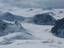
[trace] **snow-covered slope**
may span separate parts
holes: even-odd
[[[13,25],[8,26],[5,31],[11,31],[8,29],[12,28],[11,29],[15,31],[15,32],[9,34],[5,36],[0,37],[0,48],[64,48],[64,39],[62,38],[60,38],[55,36],[50,32],[52,27],[54,26],[48,25],[38,25],[30,23],[27,23],[26,20],[24,22],[20,22],[20,23],[18,27],[16,23],[16,26],[13,22]],[[64,14],[63,10],[58,10],[60,9],[56,10],[57,9],[52,10],[48,10],[36,9],[24,9],[22,10],[23,9],[20,10],[8,11],[14,14],[19,15],[25,17],[32,17],[38,14],[49,13],[56,19],[60,19],[64,17],[63,14]],[[19,39],[17,38],[21,37],[19,38],[23,37],[27,38],[26,37],[31,39],[26,40],[28,39]],[[8,22],[9,23],[8,21],[3,20],[4,22]],[[24,28],[21,30],[20,27]],[[23,25],[20,26],[21,23]],[[61,12],[60,13],[60,11],[61,11]],[[62,16],[61,17],[61,15],[62,15]],[[10,21],[10,23],[11,23],[11,22]],[[25,30],[24,31],[24,29],[25,29]],[[21,32],[20,33],[20,31],[21,31]]]
[[[22,48],[20,47],[25,48],[36,48],[34,47],[39,48],[44,48],[42,47],[47,48],[63,48],[64,46],[64,42],[63,41],[64,39],[60,38],[58,38],[54,36],[50,33],[50,31],[53,26],[50,26],[46,25],[48,26],[35,25],[36,24],[23,23],[22,26],[26,29],[30,31],[31,31],[31,33],[37,38],[34,40],[35,39],[31,40],[12,40],[14,39],[10,40],[6,40],[12,38],[13,37],[15,33],[13,34],[11,34],[12,36],[9,35],[9,36],[2,37],[4,38],[0,43],[0,45],[1,43],[0,48]],[[10,42],[8,43],[14,42],[11,44],[6,45],[6,43]],[[0,39],[2,39],[1,37]],[[19,34],[19,33],[18,32],[18,34]],[[3,45],[2,46],[2,44],[3,44]]]

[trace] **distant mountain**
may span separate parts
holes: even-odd
[[[0,19],[10,21],[17,21],[15,20],[19,21],[23,21],[24,19],[24,17],[20,16],[14,15],[8,12],[4,13],[0,16]]]

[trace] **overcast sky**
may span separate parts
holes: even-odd
[[[64,0],[0,0],[0,3],[4,4],[2,5],[7,4],[13,6],[21,7],[28,8],[64,8]]]

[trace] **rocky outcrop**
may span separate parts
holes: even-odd
[[[43,13],[45,14],[39,14],[34,17],[33,20],[34,23],[40,25],[54,25],[56,21],[56,19],[49,14],[47,13]]]
[[[64,38],[64,18],[61,19],[57,21],[56,22],[55,26],[53,27],[51,31],[55,36],[59,37]]]
[[[2,20],[13,21],[17,21],[15,20],[19,21],[23,21],[24,19],[24,17],[15,15],[11,13],[7,12],[6,13],[2,13],[0,16],[0,19]]]

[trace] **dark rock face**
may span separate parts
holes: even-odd
[[[20,16],[13,15],[12,13],[6,12],[7,13],[3,13],[0,17],[0,19],[10,21],[17,21],[15,20],[19,21],[23,21],[24,19],[24,17]]]
[[[62,19],[57,21],[55,25],[52,29],[51,31],[55,36],[59,37],[64,38],[64,18]]]
[[[55,19],[50,15],[47,13],[43,14],[39,14],[34,17],[33,21],[35,24],[42,25],[54,25],[56,20],[57,19]]]
[[[6,33],[4,31],[8,25],[8,24],[4,22],[1,20],[0,21],[0,36],[4,35]]]

